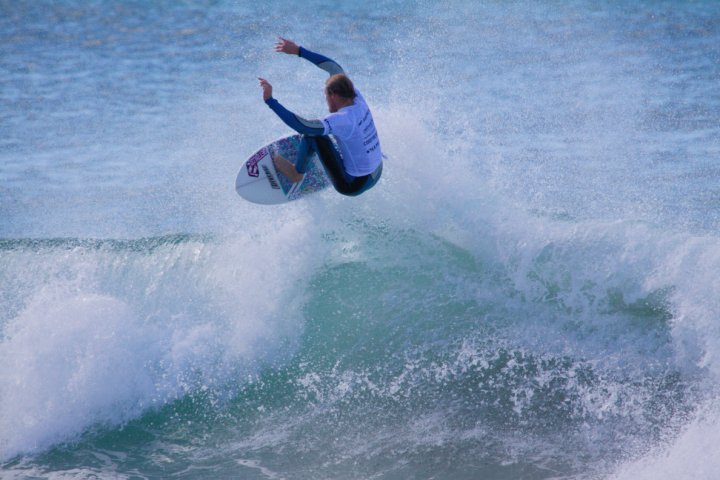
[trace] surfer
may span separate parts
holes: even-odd
[[[331,75],[325,84],[325,96],[330,114],[319,120],[308,120],[298,116],[281,105],[272,95],[272,86],[265,78],[259,78],[265,103],[290,127],[303,135],[295,164],[280,155],[274,155],[273,160],[278,170],[294,182],[302,181],[312,149],[316,151],[335,188],[339,193],[350,196],[359,195],[374,186],[381,176],[383,157],[376,128],[370,111],[364,98],[345,74],[341,66],[331,59],[300,46],[290,40],[280,37],[275,45],[275,51],[298,56],[309,61]],[[340,151],[336,149],[329,135],[333,135]]]

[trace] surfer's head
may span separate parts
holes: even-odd
[[[345,74],[337,74],[332,76],[326,81],[325,90],[325,94],[330,112],[333,113],[346,106],[352,104],[356,95],[353,83]]]

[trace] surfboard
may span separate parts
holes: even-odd
[[[287,177],[277,170],[272,160],[272,155],[278,154],[295,163],[301,137],[298,133],[277,140],[261,148],[251,155],[247,161],[243,164],[238,173],[235,186],[237,194],[251,202],[261,204],[280,204],[296,200],[321,190],[329,186],[330,182],[316,153],[312,153],[308,161],[306,172],[302,181],[293,184]]]

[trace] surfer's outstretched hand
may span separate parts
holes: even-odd
[[[265,101],[269,100],[272,96],[272,86],[266,79],[258,77],[259,82],[260,80],[260,85],[263,91],[263,100]]]
[[[294,42],[292,40],[286,39],[282,37],[278,37],[278,40],[275,45],[275,51],[277,52],[295,55],[299,54],[299,46]]]

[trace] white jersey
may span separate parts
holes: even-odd
[[[343,108],[325,117],[322,122],[324,126],[324,135],[332,134],[336,139],[341,151],[345,171],[352,176],[357,177],[368,175],[374,172],[382,162],[382,154],[377,131],[370,110],[360,92],[355,88],[356,97],[353,104]]]

